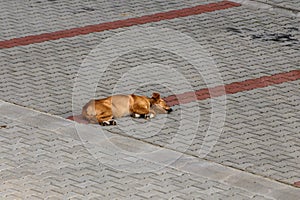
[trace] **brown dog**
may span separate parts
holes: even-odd
[[[93,100],[89,101],[82,109],[82,116],[86,119],[91,123],[97,123],[101,125],[116,125],[115,118],[119,118],[125,116],[130,115],[137,118],[147,118],[145,119],[153,118],[156,114],[165,113],[170,113],[172,110],[165,102],[164,100],[160,98],[160,93],[153,93],[151,98],[144,96],[140,96],[132,94],[130,95],[116,95],[108,97],[103,99]]]

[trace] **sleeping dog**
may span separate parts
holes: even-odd
[[[96,123],[104,126],[109,125],[116,125],[114,119],[130,115],[136,118],[143,118],[147,119],[152,118],[157,114],[170,113],[172,110],[161,97],[159,93],[153,93],[151,98],[144,96],[140,96],[132,94],[130,95],[116,95],[108,97],[103,99],[93,100],[89,101],[82,109],[82,116],[86,119],[91,123]]]

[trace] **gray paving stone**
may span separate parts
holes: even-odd
[[[288,33],[289,30],[281,27],[290,27],[297,26],[297,20],[290,20],[290,18],[254,10],[243,7],[195,16],[185,18],[159,22],[150,25],[155,27],[160,26],[172,28],[176,25],[180,25],[180,31],[190,33],[197,41],[211,52],[220,72],[232,75],[228,76],[224,76],[225,83],[236,81],[243,80],[247,77],[253,77],[281,72],[283,67],[287,70],[292,69],[296,66],[297,59],[287,64],[287,59],[281,59],[280,56],[297,58],[296,50],[289,49],[289,53],[284,53],[287,51],[280,51],[285,45],[275,43],[272,52],[264,45],[271,42],[247,39],[258,32],[267,36],[273,32]],[[63,116],[67,116],[71,111],[71,94],[75,76],[80,64],[89,51],[95,47],[99,42],[109,37],[115,32],[123,31],[128,29],[120,29],[120,31],[110,31],[71,38],[66,39],[62,39],[64,46],[62,47],[62,42],[54,41],[10,49],[0,51],[5,53],[3,57],[3,68],[10,67],[4,75],[3,88],[7,88],[0,98],[26,106],[34,107],[36,109],[49,112]],[[180,72],[187,76],[195,70],[190,71],[186,62],[167,54],[150,50],[136,55],[127,55],[118,61],[111,67],[110,72],[105,72],[112,82],[108,82],[107,85],[101,85],[101,89],[97,92],[97,97],[106,96],[121,75],[130,68],[141,64],[142,60],[148,60],[148,62],[158,62],[167,63],[172,67],[181,66],[176,69],[184,68]],[[195,89],[199,89],[205,87],[204,81],[197,77],[190,85]],[[260,57],[267,57],[269,60],[263,70],[261,60],[256,58],[257,53],[249,50],[257,48]],[[225,29],[234,25],[238,26],[243,33],[234,35],[236,34]],[[250,22],[252,20],[260,21],[270,19],[270,23],[263,24],[259,27]],[[14,81],[10,81],[5,77],[17,75],[19,76],[26,74],[26,77]],[[14,65],[20,70],[13,72],[13,66],[7,64],[12,60],[16,60]],[[154,89],[160,90],[167,95],[171,92],[157,86]],[[146,87],[136,92],[147,92],[152,88]],[[254,59],[250,67],[246,67],[245,64],[249,65],[248,57]],[[245,23],[240,26],[236,21],[244,22],[247,19],[250,23]],[[269,34],[267,26],[272,23],[272,29]],[[293,32],[294,37],[299,38],[299,32]],[[151,55],[161,55],[161,57],[147,56],[150,52]],[[206,41],[211,41],[209,46],[205,47]],[[241,66],[243,66],[244,73],[240,73]],[[253,14],[261,18],[249,17]],[[231,46],[226,44],[229,38]],[[226,51],[230,51],[232,55],[227,55]],[[24,82],[23,86],[21,88],[19,82]],[[36,73],[27,73],[28,70],[34,72]],[[121,65],[124,70],[119,70]],[[149,25],[144,25],[141,27],[148,27]],[[274,57],[279,59],[272,61]],[[211,25],[218,23],[215,27]],[[188,20],[188,25],[184,22]],[[234,45],[240,43],[244,45]],[[50,54],[48,49],[52,49]],[[24,62],[29,63],[24,66]],[[224,17],[224,20],[218,20]],[[229,48],[223,48],[227,45]],[[141,57],[137,59],[137,55]],[[31,60],[27,58],[35,58]],[[228,66],[231,66],[229,71]]]
[[[154,3],[135,1],[112,2],[96,1],[86,0],[88,1],[75,1],[71,3],[66,1],[62,2],[52,1],[28,1],[21,3],[18,1],[5,1],[1,2],[2,14],[4,20],[1,21],[1,26],[5,26],[7,28],[2,30],[0,35],[2,40],[17,37],[22,37],[27,35],[38,34],[66,29],[107,22],[130,18],[161,12],[188,7],[200,4],[203,4],[217,1],[209,0],[205,0],[197,1],[193,0],[185,1],[177,0],[171,3],[167,3],[163,1],[157,1]],[[21,14],[18,10],[22,10]],[[15,23],[17,22],[23,22],[21,23]]]
[[[36,112],[20,106],[16,106],[2,101],[1,102],[0,107],[4,114],[5,112],[6,117],[8,117],[12,119],[18,119],[24,117],[29,117],[36,114]]]
[[[33,116],[25,117],[27,116],[22,116],[20,120],[21,120],[26,124],[33,127],[37,127],[37,126],[42,129],[50,130],[54,130],[58,128],[58,127],[67,126],[73,123],[70,121],[62,121],[59,117],[55,117],[40,113]]]
[[[299,192],[287,185],[299,180],[299,119],[299,81],[292,82],[227,96],[225,128],[211,152],[207,155],[206,159],[238,169],[237,175],[230,176],[233,169],[199,160],[175,159],[181,155],[187,154],[198,156],[200,148],[209,148],[204,142],[216,140],[216,135],[205,138],[211,119],[211,107],[214,100],[205,100],[174,107],[174,112],[167,116],[159,116],[150,122],[136,120],[132,122],[127,118],[119,120],[119,126],[102,129],[98,126],[78,125],[57,117],[50,116],[0,101],[0,126],[5,125],[0,130],[0,176],[4,192],[0,194],[4,199],[33,198],[41,199],[48,198],[98,199],[126,198],[181,199],[283,199],[295,199]],[[210,53],[225,84],[297,69],[299,61],[299,19],[277,11],[268,5],[260,8],[244,3],[242,7],[152,23],[138,26],[142,28],[154,27],[157,29],[162,27],[177,30],[190,36]],[[72,114],[72,91],[77,73],[84,59],[97,45],[116,34],[136,28],[136,27],[125,28],[7,49],[0,49],[0,99],[65,117]],[[179,1],[171,2],[120,2],[116,3],[88,1],[76,1],[71,5],[65,1],[57,2],[2,2],[3,29],[0,35],[1,40],[52,31],[122,19],[191,6],[216,1]],[[215,73],[200,75],[190,62],[171,52],[151,48],[142,51],[136,50],[117,58],[104,73],[96,91],[97,97],[103,97],[111,94],[118,81],[127,73],[144,64],[157,63],[170,67],[187,79],[190,88],[184,86],[183,81],[175,76],[166,79],[166,73],[152,73],[150,84],[136,79],[137,76],[146,81],[147,75],[151,74],[151,68],[142,69],[135,77],[128,77],[129,83],[114,91],[121,92],[136,90],[136,93],[151,95],[151,91],[160,91],[164,96],[208,87],[203,78],[216,79]],[[91,77],[87,76],[80,84],[83,92],[80,101],[74,103],[76,114],[91,95],[89,83],[99,77],[96,70]],[[286,183],[286,185],[261,178],[239,177],[240,169]],[[267,0],[267,4],[278,5],[287,8],[298,4],[294,1]],[[159,147],[167,148],[162,151],[163,158],[154,154],[145,157],[139,154]],[[292,40],[276,41],[276,35],[290,36]],[[195,107],[199,107],[201,119],[196,119],[193,112]],[[176,91],[172,91],[163,84],[168,82],[176,86]],[[137,172],[148,171],[133,176],[121,168]],[[154,173],[167,166],[168,171],[161,173]],[[267,193],[268,189],[278,188],[278,192]],[[151,185],[140,194],[136,188],[146,188]],[[187,112],[183,120],[181,114],[182,110]],[[194,128],[199,120],[198,129],[195,133]],[[114,48],[119,44],[115,42],[110,49]],[[97,58],[90,64],[97,65]],[[124,45],[131,45],[129,41],[124,41]],[[100,51],[99,58],[106,54]],[[177,161],[168,166],[171,160]],[[80,137],[78,130],[85,136]],[[195,48],[191,48],[190,52],[195,52]],[[135,139],[142,140],[138,144]]]
[[[4,162],[10,168],[2,167],[0,171],[1,187],[4,191],[0,193],[1,197],[5,199],[28,198],[32,199],[37,198],[46,199],[76,198],[80,199],[84,198],[93,199],[127,198],[131,197],[161,199],[178,198],[189,199],[193,198],[212,199],[238,199],[242,197],[246,199],[271,199],[267,197],[281,198],[281,195],[288,195],[291,200],[297,195],[297,191],[291,187],[234,169],[227,168],[223,166],[183,155],[174,164],[161,167],[158,167],[159,163],[165,163],[161,159],[168,161],[168,157],[179,153],[164,149],[165,153],[161,158],[150,157],[146,158],[150,161],[139,166],[146,171],[142,173],[132,173],[124,172],[107,167],[92,156],[83,142],[73,138],[74,134],[61,134],[68,128],[75,128],[70,125],[65,127],[62,122],[55,131],[47,129],[41,129],[37,126],[28,126],[20,120],[12,119],[14,126],[22,127],[13,131],[3,130],[0,135],[15,139],[5,140],[0,140],[1,146],[7,148],[1,149],[0,156]],[[132,142],[127,144],[132,149],[141,146],[148,148],[149,144],[131,138]],[[129,139],[108,134],[108,138],[113,139],[120,144]],[[93,130],[100,128],[86,126],[86,134],[93,134]],[[149,164],[158,166],[156,171],[149,172]],[[30,140],[30,145],[26,145],[29,141],[24,140],[29,135],[36,139]],[[141,157],[137,156],[133,161],[135,166],[140,161]],[[260,187],[256,186],[252,181],[259,181]],[[123,154],[119,159],[123,159],[127,156]],[[161,147],[153,146],[150,148],[159,149]],[[113,151],[109,145],[107,151]],[[9,164],[10,160],[17,165]],[[58,119],[50,115],[49,118]],[[270,192],[274,190],[282,192]],[[19,142],[15,144],[16,138]],[[11,105],[18,108],[22,107]],[[38,114],[33,116],[37,118]]]
[[[275,6],[279,6],[283,8],[294,10],[299,12],[300,10],[300,5],[299,1],[295,0],[288,1],[280,0],[258,0],[258,2],[261,2],[269,4]]]

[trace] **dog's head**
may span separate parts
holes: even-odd
[[[164,114],[172,112],[172,108],[169,107],[163,99],[162,100],[159,93],[153,93],[151,99],[151,108],[158,114]]]

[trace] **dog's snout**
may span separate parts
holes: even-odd
[[[173,110],[174,109],[170,108],[166,111],[169,113],[173,111]]]

